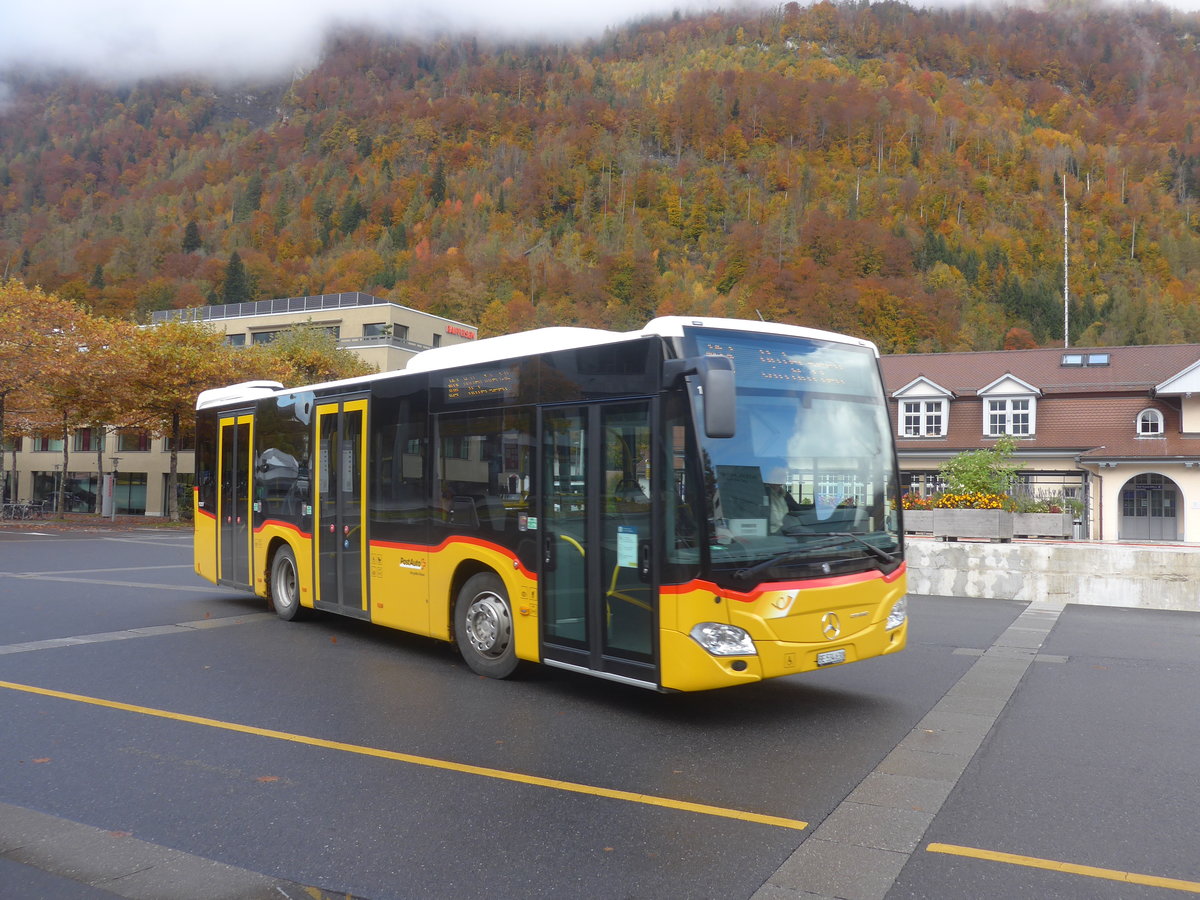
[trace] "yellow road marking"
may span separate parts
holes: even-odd
[[[403,753],[251,726],[230,722],[16,683],[0,681],[0,688],[61,699],[149,716],[318,747],[495,779],[577,793],[797,830],[804,830],[809,823],[803,821],[671,799],[652,795],[593,786]]]
[[[931,843],[926,847],[929,852],[941,853],[1011,864],[1103,879],[1195,893],[1200,893],[1200,882],[1173,879],[1081,865],[1071,863],[939,843]]]

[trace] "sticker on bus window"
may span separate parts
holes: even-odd
[[[629,526],[618,526],[617,565],[621,567],[637,567],[637,555],[638,545],[636,528]]]

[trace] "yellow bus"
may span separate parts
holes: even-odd
[[[550,328],[426,350],[399,371],[297,388],[257,381],[205,392],[198,398],[195,570],[202,578],[267,597],[284,620],[318,609],[454,642],[474,672],[503,679],[524,659],[660,691],[705,690],[838,665],[900,651],[907,637],[906,573],[894,442],[874,344],[860,339],[793,326],[715,318],[662,317],[631,333],[578,328]]]

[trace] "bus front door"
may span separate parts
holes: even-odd
[[[367,566],[364,559],[367,548],[366,529],[365,449],[367,400],[362,399],[317,405],[318,461],[314,489],[315,567],[315,606],[361,617],[368,616]]]
[[[541,560],[539,604],[542,627],[542,657],[547,663],[645,685],[658,685],[658,608],[652,538],[658,514],[653,503],[651,401],[638,401],[547,409],[541,415]]]
[[[253,416],[249,414],[220,419],[219,462],[221,488],[217,499],[218,543],[218,582],[252,587],[251,568],[252,533],[251,528],[251,495],[250,474],[252,470],[251,444]]]

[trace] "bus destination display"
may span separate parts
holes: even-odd
[[[447,403],[459,403],[474,402],[490,399],[494,400],[509,399],[517,395],[518,376],[513,367],[493,367],[485,369],[449,374],[443,378],[442,385],[445,390],[445,399]]]
[[[732,359],[739,377],[747,377],[751,380],[783,386],[792,385],[846,386],[847,382],[847,363],[858,368],[861,351],[825,346],[805,354],[795,353],[795,347],[741,344],[726,340],[701,341],[701,352],[707,356],[720,356]]]

